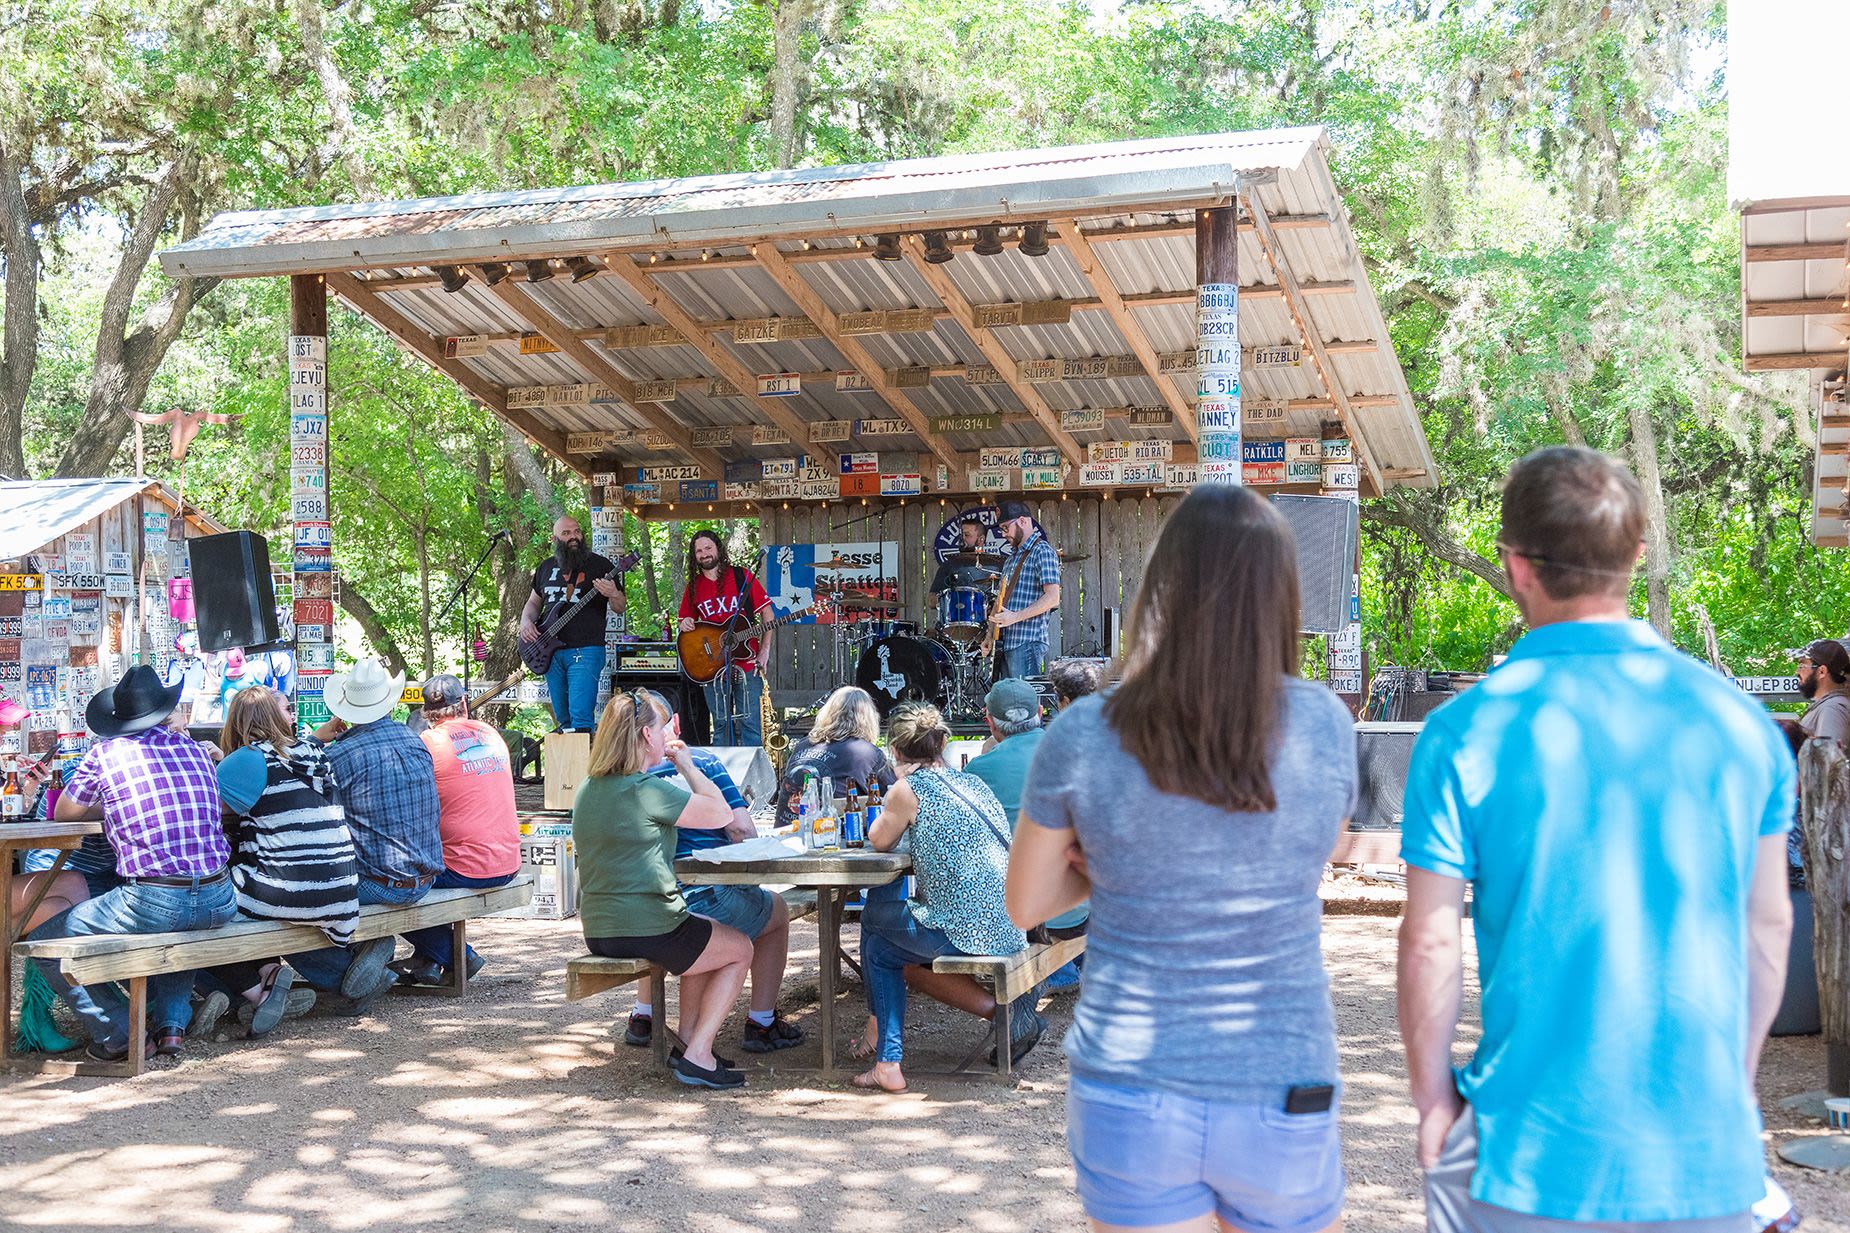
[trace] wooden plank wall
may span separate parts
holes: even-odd
[[[1106,499],[1093,495],[1068,494],[1067,499],[1028,501],[1049,539],[1060,552],[1087,556],[1063,569],[1062,606],[1050,625],[1051,654],[1115,654],[1117,648],[1103,648],[1106,608],[1124,612],[1142,577],[1143,567],[1164,519],[1181,496]],[[935,564],[927,560],[928,549],[939,528],[961,509],[982,503],[926,498],[884,507],[851,505],[803,506],[774,510],[762,521],[761,542],[767,545],[891,540],[899,545],[901,619],[931,625],[923,610]],[[781,704],[801,705],[852,679],[852,669],[839,681],[832,672],[831,629],[825,625],[790,626],[778,633],[769,683]]]

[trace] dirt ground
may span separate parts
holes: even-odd
[[[463,1000],[395,994],[364,1020],[315,1015],[287,1023],[265,1042],[192,1043],[183,1059],[130,1081],[0,1077],[0,1229],[88,1231],[132,1226],[269,1233],[440,1228],[449,1233],[612,1227],[626,1232],[767,1233],[813,1229],[857,1233],[961,1229],[982,1233],[1083,1228],[1063,1139],[1065,1067],[1056,1039],[1070,1021],[1071,994],[1049,998],[1050,1037],[1024,1064],[1019,1086],[922,1074],[958,1061],[980,1035],[974,1022],[938,1007],[914,1009],[907,1039],[911,1094],[868,1096],[789,1068],[816,1062],[815,1042],[775,1056],[742,1093],[695,1095],[650,1068],[648,1053],[619,1043],[627,989],[574,1005],[563,1001],[563,965],[582,950],[576,922],[495,920],[472,931],[490,964]],[[1423,1222],[1393,1004],[1393,919],[1366,909],[1326,919],[1325,949],[1334,984],[1346,1086],[1344,1121],[1350,1231],[1418,1230]],[[1777,1107],[1779,1098],[1822,1085],[1823,1045],[1814,1037],[1772,1041],[1763,1078],[1771,1143],[1822,1129]],[[1777,1166],[1812,1230],[1850,1233],[1850,1180]],[[816,950],[813,923],[797,925],[783,1005],[807,1030],[815,1021]],[[859,986],[840,1002],[842,1027],[859,1021]]]

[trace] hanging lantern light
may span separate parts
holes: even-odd
[[[448,293],[454,293],[461,290],[469,282],[469,276],[466,271],[452,265],[432,267],[440,281],[444,291]]]
[[[509,265],[504,262],[489,262],[478,267],[482,276],[487,284],[492,287],[497,285],[508,277],[511,271]]]
[[[1000,255],[1004,250],[1000,235],[1000,225],[989,225],[977,228],[977,240],[972,249],[974,254],[987,257]]]
[[[949,244],[946,233],[942,231],[924,232],[925,253],[924,258],[928,264],[939,265],[951,261],[955,255]]]
[[[1047,255],[1049,251],[1046,222],[1030,222],[1022,228],[1018,249],[1023,255],[1031,257],[1042,257]]]
[[[886,233],[878,237],[874,251],[875,259],[894,263],[903,260],[899,245],[899,236],[895,233]]]

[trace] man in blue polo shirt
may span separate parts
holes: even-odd
[[[1625,468],[1591,449],[1557,447],[1532,454],[1514,467],[1502,497],[1501,560],[1530,631],[1485,681],[1429,717],[1414,752],[1405,797],[1402,856],[1410,868],[1399,964],[1400,1019],[1416,1107],[1430,1229],[1525,1233],[1566,1223],[1651,1224],[1669,1233],[1740,1233],[1763,1190],[1765,1166],[1752,1076],[1781,993],[1790,920],[1783,851],[1795,795],[1792,757],[1765,712],[1717,673],[1674,650],[1647,625],[1627,618],[1627,594],[1646,523],[1641,489]],[[1472,886],[1483,1030],[1475,1055],[1455,1076],[1450,1057],[1462,992],[1461,906],[1466,882]]]

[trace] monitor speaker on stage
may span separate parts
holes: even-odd
[[[266,539],[250,531],[236,531],[187,540],[200,648],[203,653],[261,646],[278,642],[280,635]]]
[[[613,672],[611,678],[613,693],[643,687],[664,697],[681,718],[681,739],[690,746],[706,746],[711,739],[711,722],[702,687],[674,670],[631,670],[619,666]]]
[[[1350,619],[1350,598],[1359,531],[1359,510],[1356,504],[1343,498],[1302,495],[1277,495],[1270,500],[1290,526],[1296,543],[1301,605],[1300,632],[1325,635],[1340,632]]]

